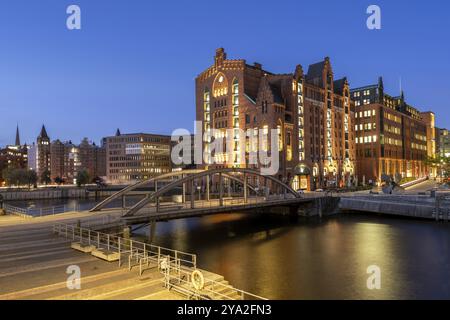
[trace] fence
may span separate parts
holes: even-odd
[[[55,224],[53,227],[53,232],[61,236],[64,236],[83,245],[92,245],[99,249],[104,249],[108,251],[119,253],[119,266],[121,266],[123,261],[122,257],[125,255],[128,259],[129,269],[135,266],[131,263],[135,260],[138,264],[140,259],[145,259],[150,260],[151,257],[155,261],[162,261],[162,259],[169,257],[180,261],[184,266],[196,268],[196,255],[149,244],[134,240],[100,232],[67,224]]]
[[[179,267],[176,260],[169,260],[169,262],[164,270],[164,282],[166,287],[170,290],[174,290],[185,295],[190,299],[205,300],[267,300],[266,298],[241,290],[235,288],[225,282],[225,283],[211,279],[204,278],[203,288],[199,289],[195,288],[192,279],[192,270],[186,270]]]
[[[72,225],[58,223],[53,226],[53,232],[59,235],[73,240],[83,245],[94,246],[98,249],[102,250],[106,250],[111,253],[118,253],[120,267],[124,261],[128,263],[128,269],[130,270],[134,267],[139,266],[139,274],[142,275],[143,271],[150,266],[150,264],[156,265],[159,271],[164,274],[164,284],[167,289],[176,291],[185,295],[191,299],[208,300],[212,299],[231,300],[241,299],[260,300],[268,300],[262,297],[237,289],[225,283],[204,277],[204,284],[203,288],[199,290],[194,287],[192,279],[192,272],[197,270],[197,255],[141,242],[115,235],[103,233]]]
[[[4,204],[3,207],[6,213],[8,213],[26,217],[41,217],[51,215],[59,214],[67,212],[77,212],[82,211],[79,204],[71,205],[65,205],[49,207],[41,208],[26,208],[16,207],[8,204]]]

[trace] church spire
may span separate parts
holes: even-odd
[[[21,146],[20,140],[19,127],[17,124],[16,131],[15,146]]]

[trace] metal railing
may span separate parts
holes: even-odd
[[[195,289],[192,280],[192,272],[197,270],[197,255],[166,248],[118,236],[119,235],[108,234],[77,226],[66,224],[58,223],[53,226],[53,232],[58,235],[62,236],[84,245],[93,246],[97,249],[106,250],[111,253],[118,253],[119,259],[119,266],[121,266],[124,260],[128,262],[128,268],[130,271],[134,267],[139,266],[139,275],[142,275],[145,268],[156,266],[160,272],[164,274],[164,284],[167,289],[176,291],[187,296],[189,299],[208,300],[214,299],[227,300],[234,300],[238,299],[247,300],[267,300],[267,299],[233,287],[226,282],[222,282],[204,277],[204,287],[200,290]]]
[[[104,233],[85,228],[67,224],[58,223],[53,226],[53,233],[60,235],[70,239],[83,245],[92,245],[96,247],[96,249],[103,249],[111,252],[115,252],[119,254],[119,266],[121,266],[123,261],[122,256],[126,254],[129,264],[129,269],[133,268],[132,267],[131,263],[134,258],[139,263],[139,259],[151,257],[155,257],[156,261],[157,261],[168,256],[174,259],[179,259],[182,264],[188,267],[196,268],[196,255],[154,245],[126,238],[111,234]]]
[[[59,214],[69,212],[77,212],[81,211],[79,204],[71,205],[63,205],[50,207],[40,208],[26,208],[16,207],[8,204],[4,204],[3,207],[6,212],[11,214],[15,214],[32,217],[41,217],[51,215]]]
[[[212,198],[208,200],[204,199],[198,199],[201,197],[197,196],[192,205],[191,199],[187,196],[184,203],[180,202],[161,203],[157,204],[153,202],[139,210],[139,214],[158,213],[170,212],[174,210],[208,209],[253,205],[261,204],[286,200],[294,199],[290,194],[282,195],[271,195],[268,197],[261,197],[249,196],[245,201],[244,197],[230,197],[224,196],[221,200],[217,198]]]
[[[265,298],[233,287],[226,282],[217,281],[206,277],[204,279],[204,284],[202,289],[195,289],[192,279],[192,270],[187,270],[179,267],[179,263],[174,259],[170,259],[168,264],[164,270],[164,282],[166,287],[170,290],[174,290],[187,296],[191,299],[204,300],[269,300]]]

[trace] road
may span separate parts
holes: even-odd
[[[406,189],[406,193],[414,193],[416,194],[420,192],[426,192],[438,186],[438,185],[435,180],[430,179],[418,184],[413,186]]]

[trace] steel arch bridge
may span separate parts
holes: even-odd
[[[239,198],[243,204],[247,204],[249,197],[249,191],[254,191],[256,194],[259,189],[247,181],[250,176],[264,181],[264,185],[267,186],[267,182],[271,181],[271,186],[280,191],[277,195],[286,198],[289,193],[291,198],[300,198],[299,194],[288,185],[282,182],[275,177],[262,175],[259,171],[245,168],[219,168],[221,169],[199,170],[189,170],[167,173],[129,186],[114,194],[91,209],[91,212],[99,211],[113,201],[129,194],[138,188],[149,184],[154,183],[155,191],[150,191],[139,201],[124,213],[122,217],[129,217],[133,216],[149,204],[155,203],[157,213],[160,209],[160,200],[163,195],[183,185],[183,204],[185,201],[185,193],[186,184],[190,188],[190,209],[195,209],[195,182],[206,180],[204,196],[207,203],[214,202],[211,198],[210,184],[213,180],[218,181],[218,194],[215,203],[216,206],[220,207],[224,205],[224,179],[228,179],[236,182],[242,186],[242,191],[243,195]],[[158,188],[158,183],[156,182],[170,178],[178,178],[159,189]],[[260,198],[259,201],[267,201],[267,196],[264,198]],[[266,188],[265,191],[275,191]]]

